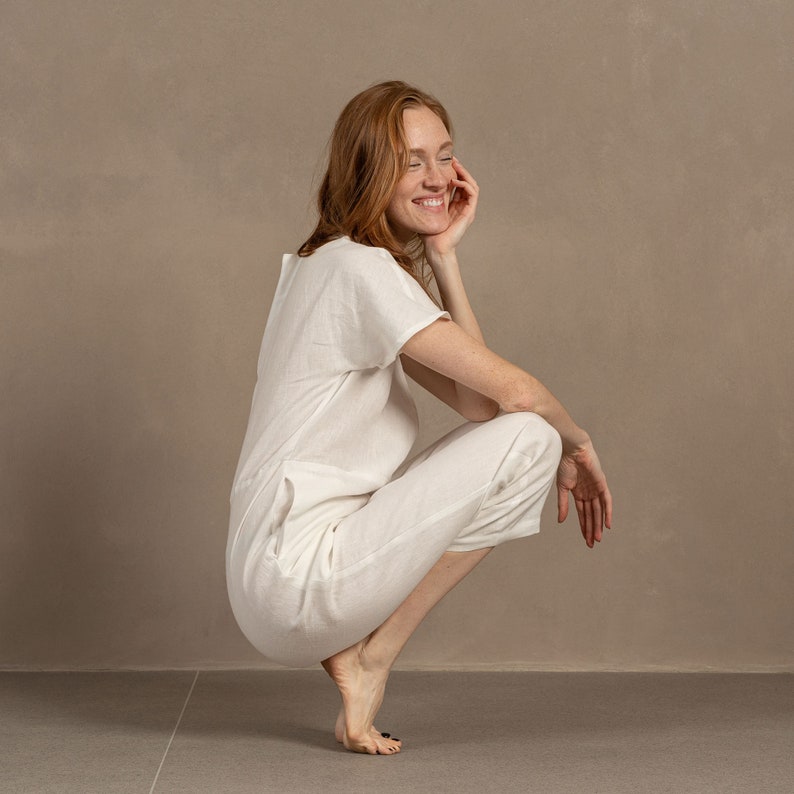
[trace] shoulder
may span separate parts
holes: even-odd
[[[315,252],[314,256],[321,260],[339,267],[347,267],[353,270],[360,268],[383,266],[386,264],[399,267],[390,253],[384,249],[354,242],[345,236],[327,243]]]
[[[386,249],[353,242],[349,238],[345,237],[331,241],[320,248],[306,260],[312,264],[312,272],[326,280],[352,285],[358,285],[365,290],[369,289],[366,284],[391,284],[395,286],[414,280],[403,269]]]

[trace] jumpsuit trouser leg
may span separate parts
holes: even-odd
[[[445,551],[465,551],[490,547],[538,532],[541,511],[555,476],[561,453],[560,435],[536,413],[501,414],[488,422],[463,424],[419,454],[388,483],[376,491],[364,506],[342,520],[335,528],[331,577],[323,580],[298,581],[283,577],[263,606],[265,613],[272,609],[281,614],[259,615],[265,623],[260,627],[270,649],[260,648],[265,655],[284,664],[300,666],[312,664],[356,643],[382,624],[407,597]]]

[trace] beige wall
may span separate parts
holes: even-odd
[[[493,347],[546,381],[598,443],[616,498],[616,527],[601,548],[588,552],[573,523],[557,529],[550,512],[541,536],[502,547],[435,611],[405,652],[403,664],[638,669],[793,669],[792,576],[794,521],[792,387],[794,211],[794,4],[780,1],[406,2],[116,2],[7,0],[0,7],[2,103],[1,360],[0,666],[28,668],[235,666],[263,663],[237,629],[226,600],[224,568],[228,492],[247,416],[258,347],[282,252],[296,247],[309,228],[311,196],[324,143],[342,103],[373,80],[397,77],[416,82],[446,101],[458,130],[458,153],[482,184],[481,212],[463,250],[472,297]],[[454,423],[452,415],[422,399],[427,441]]]

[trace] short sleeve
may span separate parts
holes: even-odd
[[[449,314],[437,306],[414,279],[384,249],[369,249],[370,256],[358,257],[345,268],[352,283],[348,282],[354,297],[355,317],[350,329],[353,333],[345,340],[346,356],[352,369],[383,368],[392,363],[405,343],[415,334],[439,318],[449,318]]]

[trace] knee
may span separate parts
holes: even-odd
[[[516,425],[518,432],[516,440],[523,454],[534,459],[538,465],[546,466],[555,473],[559,464],[562,452],[562,441],[559,433],[547,421],[537,414],[529,412],[518,412],[504,415],[511,418],[511,422]]]
[[[548,462],[552,475],[556,474],[558,468],[560,463],[562,452],[562,440],[558,431],[547,422],[541,418],[544,430],[540,431],[543,436],[544,451],[543,456]]]
[[[562,452],[562,440],[559,432],[544,419],[536,414],[532,414],[535,418],[535,431],[540,439],[545,451],[554,461],[556,466],[559,462]]]

